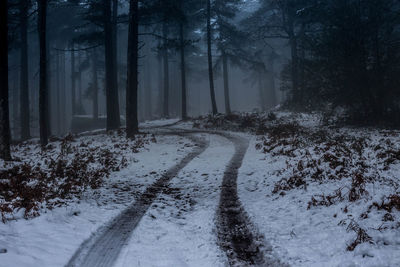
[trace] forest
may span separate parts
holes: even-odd
[[[0,215],[0,266],[51,266],[400,266],[400,182],[398,178],[400,159],[400,3],[396,0],[0,0]],[[44,255],[37,256],[36,243],[43,245]],[[56,229],[64,229],[66,237]],[[37,236],[48,237],[46,242]]]
[[[201,114],[250,110],[265,110],[280,103],[297,110],[321,110],[328,114],[341,109],[341,120],[351,123],[389,124],[395,126],[399,124],[398,82],[399,60],[399,7],[397,1],[319,1],[315,0],[283,1],[205,1],[201,0],[185,1],[16,1],[10,0],[2,8],[2,114],[2,158],[10,158],[7,147],[11,140],[25,140],[32,136],[40,136],[42,146],[47,144],[49,136],[67,134],[73,128],[78,131],[81,124],[94,127],[106,124],[108,131],[126,124],[127,134],[131,136],[138,131],[138,121],[154,118],[180,117],[184,119]],[[247,105],[231,105],[232,101],[241,102],[230,95],[232,79],[229,67],[235,68],[234,77],[241,76],[242,88],[257,87],[255,99],[244,101]],[[223,84],[220,92],[216,93],[216,82]],[[232,96],[241,99],[247,94],[242,92]]]

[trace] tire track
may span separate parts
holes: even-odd
[[[265,243],[263,236],[258,233],[256,229],[252,224],[239,199],[237,191],[237,185],[238,171],[242,164],[245,155],[249,145],[249,141],[247,139],[219,132],[216,133],[230,140],[235,145],[235,152],[228,165],[225,170],[222,185],[219,207],[217,211],[216,225],[218,236],[219,244],[222,250],[226,252],[230,266],[283,266],[280,262],[272,257],[267,257],[263,252],[267,250],[264,245]]]
[[[136,227],[152,203],[161,191],[166,188],[169,181],[178,174],[178,172],[196,157],[206,150],[209,143],[202,139],[188,135],[188,137],[196,144],[196,148],[186,156],[176,165],[169,169],[163,176],[150,186],[141,195],[137,201],[123,212],[107,226],[100,230],[89,239],[82,244],[66,266],[71,267],[81,266],[84,267],[101,267],[112,266],[115,262],[123,246],[129,238],[132,232]],[[170,132],[164,134],[171,135],[175,135],[186,136],[186,133],[178,133]]]

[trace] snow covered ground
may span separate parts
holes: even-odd
[[[225,166],[229,161],[229,157],[233,152],[233,146],[229,141],[222,137],[211,135],[200,135],[209,140],[210,144],[208,149],[185,167],[176,178],[172,180],[168,191],[161,194],[151,207],[134,232],[128,245],[122,250],[121,255],[115,266],[119,267],[138,266],[214,266],[226,266],[226,256],[222,253],[217,244],[217,238],[214,231],[215,227],[214,219],[219,200],[220,187],[224,170],[221,166]]]
[[[249,129],[249,133],[229,132],[250,140],[250,145],[239,172],[238,183],[239,198],[252,223],[264,237],[269,256],[292,266],[400,266],[400,132],[391,130],[336,128],[321,125],[321,116],[278,112],[276,121],[273,117],[254,114],[231,117],[234,131]],[[117,160],[125,159],[126,163],[119,170],[111,173],[98,188],[85,190],[83,194],[74,196],[57,205],[51,205],[51,210],[45,206],[39,209],[41,216],[28,220],[23,219],[24,209],[8,215],[8,221],[0,225],[0,266],[64,266],[81,244],[100,228],[105,226],[123,210],[135,202],[138,195],[170,168],[192,151],[193,143],[184,137],[156,134],[153,142],[151,134],[126,146],[114,135],[109,136],[99,133],[94,136],[86,135],[78,139],[85,145],[79,149],[102,146],[117,154]],[[234,152],[234,146],[227,138],[209,133],[197,133],[196,136],[207,139],[209,145],[203,153],[196,157],[172,179],[148,209],[121,252],[114,266],[224,266],[228,264],[227,257],[218,244],[215,219],[220,197],[221,184],[225,169]],[[231,129],[223,116],[207,119],[207,127],[202,127],[202,121],[179,123],[176,119],[142,123],[146,131],[157,132],[156,126],[169,125],[175,129],[205,128],[210,129]],[[29,161],[38,150],[33,147],[18,154],[22,161]],[[55,148],[56,153],[50,152],[50,158],[60,152]],[[45,166],[45,156],[38,161]]]
[[[388,150],[399,151],[400,132],[391,132],[362,129],[328,129],[329,135],[342,135],[365,139],[366,142],[361,150],[361,155],[356,155],[357,147],[352,147],[351,141],[342,140],[340,144],[333,144],[309,142],[302,143],[292,154],[293,141],[300,141],[302,137],[287,138],[288,143],[268,144],[272,139],[268,136],[263,139],[251,135],[251,144],[240,171],[238,186],[241,201],[253,221],[281,259],[292,266],[400,266],[400,208],[399,203],[389,211],[382,209],[378,210],[374,203],[381,205],[383,201],[389,203],[388,197],[400,193],[400,161],[396,160],[387,165],[378,153]],[[319,130],[319,120],[314,116],[298,115],[295,119],[300,125],[313,131]],[[362,236],[363,230],[367,235],[351,252],[347,249],[357,239],[357,235]],[[324,161],[327,155],[338,156],[339,166],[329,166],[333,159]],[[362,174],[362,185],[358,187],[352,185],[356,173]],[[296,173],[301,177],[297,186],[286,182],[291,178],[297,178]],[[344,147],[351,150],[350,156],[346,156],[338,151]],[[293,188],[280,190],[276,185],[293,185]],[[309,204],[313,197],[317,201],[323,201],[316,205]],[[293,117],[283,119],[284,122],[293,121]],[[344,169],[342,178],[338,178],[342,172],[340,168]],[[280,114],[281,118],[291,114]],[[313,177],[317,172],[321,177]],[[307,165],[314,160],[316,164]],[[263,147],[269,152],[263,153]],[[351,193],[357,191],[360,196]],[[327,148],[321,151],[316,148]],[[319,172],[318,168],[324,169]]]
[[[83,241],[90,237],[90,235],[117,215],[130,204],[134,202],[136,197],[151,183],[161,176],[163,172],[190,151],[190,141],[184,138],[172,136],[157,136],[157,143],[150,143],[136,153],[132,153],[128,159],[128,167],[118,172],[111,173],[110,178],[106,179],[104,185],[98,189],[88,190],[80,197],[69,201],[66,205],[49,210],[45,209],[39,217],[28,220],[20,219],[8,221],[0,224],[0,250],[6,250],[6,253],[0,253],[0,266],[8,267],[13,266],[64,266],[69,260]],[[105,136],[100,135],[95,137],[100,143]]]

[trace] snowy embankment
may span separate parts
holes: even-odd
[[[13,182],[24,187],[14,188],[6,181],[2,179],[2,188],[13,188],[0,201],[4,223],[0,223],[0,266],[64,266],[72,256],[81,243],[100,227],[116,216],[129,205],[134,203],[136,197],[150,184],[160,177],[170,167],[191,150],[191,142],[184,138],[171,136],[153,136],[149,135],[139,136],[134,140],[126,140],[120,132],[109,135],[89,136],[52,142],[46,151],[40,152],[39,146],[33,142],[13,148],[14,156],[21,161],[6,165],[2,163],[2,176],[17,177],[6,170],[14,168],[19,173],[25,173]],[[61,162],[65,172],[60,172],[52,162]],[[21,188],[27,191],[33,187],[30,193],[22,193],[22,198],[16,195]],[[24,169],[15,166],[32,166],[33,171],[28,172]],[[45,178],[46,184],[41,184],[42,177],[34,175],[50,175]],[[72,176],[88,181],[68,180]],[[35,201],[28,203],[28,197]],[[75,170],[76,166],[85,170]],[[27,216],[28,220],[22,218]],[[35,166],[39,166],[36,171]]]
[[[239,195],[246,211],[282,261],[294,266],[400,266],[400,132],[379,130],[331,128],[320,126],[318,116],[278,113],[278,120],[269,122],[263,135],[251,137],[251,144],[239,173],[238,184]]]

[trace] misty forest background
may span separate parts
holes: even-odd
[[[138,133],[138,121],[162,118],[180,117],[184,119],[209,113],[227,113],[245,111],[267,111],[280,103],[286,108],[302,111],[322,111],[327,120],[339,123],[400,126],[400,2],[395,0],[151,0],[144,1],[132,0],[9,0],[0,2],[0,156],[4,159],[11,159],[9,146],[12,140],[18,141],[40,136],[42,146],[47,145],[50,136],[60,136],[72,132],[101,128],[113,130],[126,125],[128,138]]]

